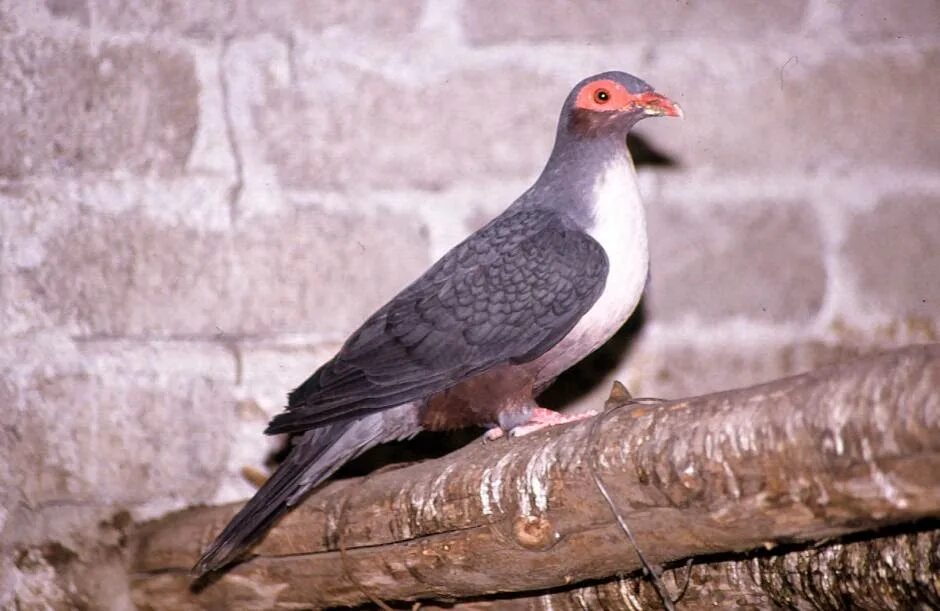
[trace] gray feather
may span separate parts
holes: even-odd
[[[271,525],[315,487],[335,472],[338,468],[370,448],[382,443],[410,438],[420,432],[415,405],[405,404],[392,409],[371,413],[356,419],[333,423],[306,432],[293,440],[293,446],[287,458],[272,476],[229,523],[205,552],[193,569],[193,574],[200,575],[222,567],[236,559],[265,533]]]
[[[351,337],[336,356],[290,394],[288,410],[273,419],[267,433],[300,432],[320,425],[425,398],[501,364],[526,362],[535,359],[561,340],[602,294],[609,266],[603,248],[561,212],[536,208],[509,210],[449,252],[435,265],[365,322]]]

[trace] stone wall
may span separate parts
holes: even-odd
[[[715,2],[420,0],[345,3],[322,0],[140,0],[0,0],[0,541],[0,609],[128,608],[121,548],[129,523],[184,506],[241,499],[253,491],[239,473],[244,466],[260,467],[277,442],[260,435],[267,419],[282,407],[284,394],[329,356],[358,322],[468,232],[502,209],[533,180],[547,156],[561,102],[572,84],[589,73],[618,67],[639,75],[684,105],[686,121],[644,121],[634,144],[649,214],[653,274],[641,318],[553,394],[554,402],[597,403],[617,376],[639,395],[681,396],[762,381],[882,347],[937,339],[940,316],[940,4],[935,0],[814,0]]]

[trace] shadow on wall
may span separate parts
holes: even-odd
[[[633,158],[635,166],[638,168],[646,167],[665,168],[674,169],[680,167],[678,161],[652,145],[647,140],[640,136],[630,132],[627,137],[627,146]]]
[[[538,397],[539,404],[550,409],[562,410],[576,403],[597,388],[604,380],[623,360],[641,332],[646,319],[644,300],[641,300],[634,313],[625,325],[605,344],[578,364],[565,372]],[[603,405],[595,405],[593,409],[601,409]]]

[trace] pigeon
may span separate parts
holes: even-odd
[[[332,357],[289,395],[287,408],[270,422],[266,434],[290,434],[291,450],[274,473],[213,541],[192,570],[197,577],[232,563],[265,534],[272,524],[345,463],[377,444],[410,438],[420,432],[472,427],[488,428],[486,439],[530,433],[543,427],[576,420],[537,406],[534,398],[560,374],[602,345],[626,322],[640,300],[648,274],[648,244],[645,217],[625,136],[640,119],[652,116],[682,117],[681,108],[642,80],[624,72],[610,70],[579,82],[564,101],[551,154],[537,181],[497,217],[462,241],[364,322]]]

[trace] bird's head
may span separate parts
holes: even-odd
[[[639,78],[623,72],[611,71],[592,76],[582,81],[574,88],[566,101],[562,114],[561,128],[576,136],[587,137],[611,136],[622,137],[641,119],[652,116],[664,116],[683,117],[682,109],[677,104],[656,91],[648,84]]]

